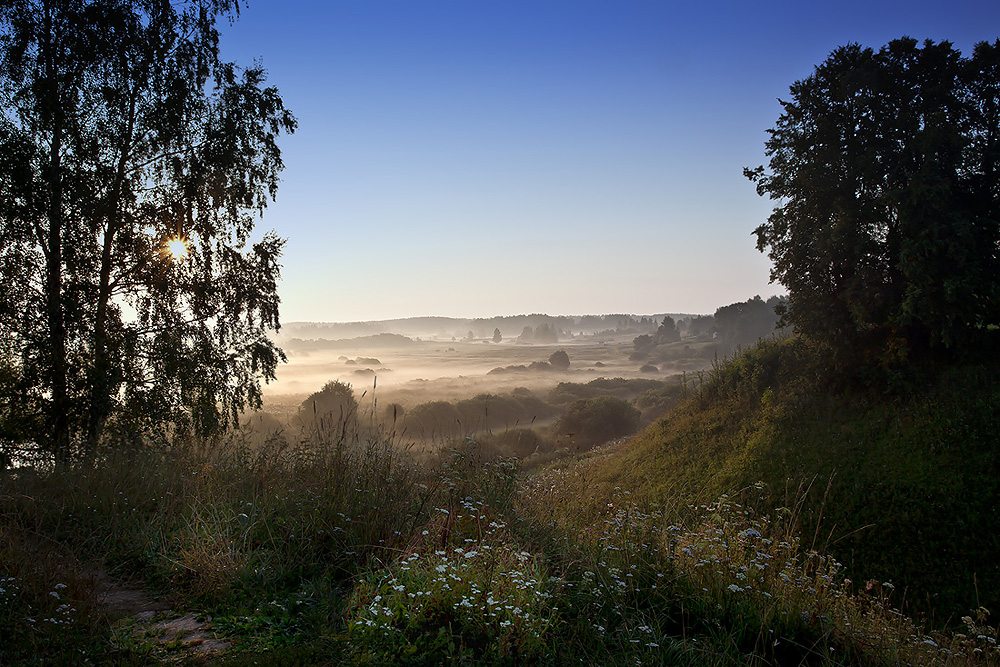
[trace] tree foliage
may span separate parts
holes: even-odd
[[[774,261],[771,277],[789,289],[786,320],[804,332],[844,350],[865,343],[880,347],[892,342],[909,351],[962,345],[996,322],[1000,297],[1000,179],[1000,41],[977,44],[970,59],[962,56],[951,44],[902,38],[876,51],[854,44],[838,48],[806,79],[795,83],[766,145],[769,167],[746,171],[760,192],[778,202],[768,220],[756,229],[757,247]]]
[[[639,426],[641,414],[639,410],[623,399],[606,395],[581,399],[571,405],[567,411],[555,424],[555,432],[566,435],[583,444],[592,445],[633,433]]]
[[[558,334],[554,327],[547,322],[543,322],[535,328],[533,340],[534,338],[534,342],[542,344],[547,343],[554,343],[558,342]]]
[[[260,378],[269,379],[283,356],[265,334],[278,326],[277,278],[283,240],[271,233],[251,244],[255,218],[275,194],[282,162],[275,138],[295,129],[295,121],[258,65],[243,69],[220,59],[217,21],[238,16],[237,0],[9,0],[0,4],[0,278],[8,287],[0,298],[0,334],[12,343],[10,361],[20,387],[45,418],[46,429],[31,436],[66,460],[74,452],[91,451],[109,427],[136,435],[168,423],[181,432],[207,434],[234,423],[239,409],[260,404]],[[165,243],[173,238],[186,255],[166,253]]]
[[[559,350],[549,355],[548,362],[555,370],[567,370],[570,366],[570,360],[568,355],[565,350]]]
[[[708,315],[696,316],[690,318],[687,323],[687,334],[692,337],[707,336],[711,336],[715,328],[715,323],[714,316]]]
[[[655,333],[654,340],[656,345],[670,343],[679,341],[681,337],[680,333],[673,318],[666,315]]]
[[[301,426],[312,428],[317,428],[323,425],[339,428],[346,428],[356,422],[359,405],[351,385],[340,381],[329,381],[318,391],[313,393],[301,403],[298,412],[298,419]]]
[[[717,309],[714,315],[715,325],[718,342],[727,350],[731,350],[741,345],[751,345],[759,339],[775,333],[779,318],[778,311],[784,308],[784,301],[781,297],[773,296],[764,302],[759,295],[744,302],[737,302]]]
[[[633,344],[635,353],[642,355],[646,354],[653,350],[656,344],[653,337],[648,334],[643,334],[633,338]]]

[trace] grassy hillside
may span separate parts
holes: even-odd
[[[936,622],[959,617],[980,605],[1000,611],[1000,413],[1000,370],[994,362],[941,366],[901,375],[881,375],[875,383],[832,383],[821,352],[800,339],[767,341],[720,365],[694,383],[687,401],[612,454],[589,461],[576,474],[588,497],[602,502],[618,487],[631,489],[640,504],[677,503],[679,499],[702,502],[761,481],[771,490],[772,503],[798,507],[804,539],[839,559],[857,582],[871,578],[894,582],[897,605],[905,601],[911,610],[934,613]]]

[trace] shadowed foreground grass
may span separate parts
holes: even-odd
[[[420,464],[389,443],[328,442],[318,439],[299,446],[249,450],[230,443],[205,451],[184,450],[119,452],[90,469],[41,474],[21,472],[3,479],[0,500],[0,664],[147,664],[162,660],[185,661],[184,652],[112,624],[95,601],[92,573],[100,568],[138,581],[180,610],[207,614],[232,648],[214,661],[220,664],[701,664],[985,664],[998,661],[997,634],[984,617],[967,617],[962,634],[929,634],[891,607],[887,587],[850,582],[836,561],[807,547],[797,533],[799,506],[772,509],[762,486],[698,505],[638,505],[628,490],[614,489],[601,507],[582,512],[571,480],[579,471],[565,463],[525,477],[514,459],[483,457],[472,442]]]

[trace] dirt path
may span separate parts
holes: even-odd
[[[116,627],[133,639],[173,653],[178,649],[192,659],[208,660],[228,649],[228,644],[215,637],[210,620],[191,613],[181,615],[164,602],[153,599],[142,589],[111,577],[105,571],[94,574],[99,603],[107,609]]]

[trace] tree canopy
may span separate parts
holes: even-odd
[[[675,320],[669,316],[665,316],[655,333],[654,340],[656,345],[670,343],[679,341],[681,337],[680,332],[676,326]]]
[[[0,279],[7,286],[0,301],[5,393],[21,395],[20,411],[44,415],[44,420],[17,419],[17,424],[46,424],[30,436],[64,459],[94,447],[110,426],[122,434],[145,434],[167,423],[176,431],[205,435],[235,422],[239,409],[260,404],[260,380],[271,378],[282,355],[266,335],[278,326],[277,278],[283,241],[271,232],[251,243],[255,219],[275,194],[283,161],[275,139],[295,129],[295,120],[259,66],[241,68],[220,58],[217,21],[238,16],[238,0],[8,0],[0,6]]]
[[[714,315],[716,333],[719,344],[727,350],[731,350],[741,345],[749,345],[764,337],[774,334],[779,317],[777,311],[785,306],[782,297],[774,296],[765,301],[758,295],[744,302],[737,302],[717,309]]]
[[[902,38],[876,50],[853,44],[838,48],[807,78],[795,83],[765,146],[770,165],[746,171],[760,193],[778,202],[766,222],[756,229],[757,244],[774,262],[771,278],[788,288],[786,320],[799,330],[845,350],[854,347],[901,350],[912,354],[926,349],[962,346],[997,322],[1000,303],[1000,179],[1000,41],[978,44],[968,59],[948,43]]]
[[[312,394],[301,403],[297,415],[300,426],[316,429],[323,427],[328,429],[346,431],[356,421],[359,405],[351,385],[340,381],[330,381],[325,384],[322,389]]]
[[[564,415],[558,419],[555,425],[556,433],[570,436],[580,444],[593,445],[631,434],[639,427],[642,412],[626,401],[615,396],[603,395],[595,397],[580,399],[572,404]]]
[[[547,362],[554,368],[558,370],[567,370],[570,366],[570,360],[568,355],[565,350],[558,350],[550,355]]]

